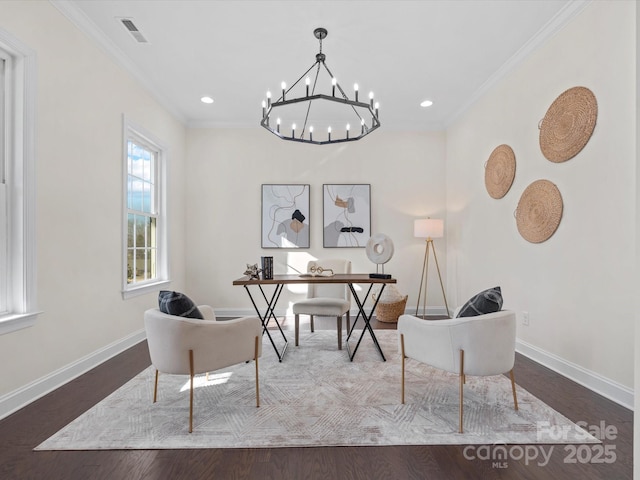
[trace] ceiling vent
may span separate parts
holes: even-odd
[[[134,23],[132,18],[119,18],[119,20],[122,24],[138,43],[148,43],[148,41],[140,31]]]

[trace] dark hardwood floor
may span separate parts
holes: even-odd
[[[146,342],[143,342],[6,418],[0,421],[0,479],[63,479],[67,480],[108,479],[350,479],[594,479],[619,480],[632,478],[632,461],[633,413],[518,354],[515,369],[517,383],[575,422],[582,422],[591,429],[605,425],[608,437],[601,446],[568,447],[561,445],[527,446],[506,446],[509,455],[506,460],[497,461],[491,447],[435,446],[351,447],[124,451],[33,451],[34,447],[108,395],[150,364]],[[373,328],[395,328],[395,324],[372,321]],[[317,324],[315,328],[335,328],[335,321],[328,325]],[[269,352],[264,352],[265,361],[270,361]]]

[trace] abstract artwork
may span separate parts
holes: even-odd
[[[309,248],[310,244],[309,221],[310,202],[309,197],[310,185],[272,184],[262,184],[262,248]]]
[[[328,248],[345,247],[350,248],[365,247],[367,242],[371,235],[370,190],[370,184],[324,184],[323,189],[323,247]]]

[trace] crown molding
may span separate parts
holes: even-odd
[[[151,81],[124,53],[120,48],[105,35],[89,17],[70,0],[50,0],[48,1],[79,29],[89,37],[119,65],[132,75],[155,99],[163,107],[187,128],[246,128],[247,125],[222,124],[218,122],[191,120],[185,117],[157,88]],[[417,130],[439,131],[447,129],[500,81],[524,61],[543,44],[586,8],[593,0],[573,0],[568,3],[549,21],[522,47],[510,58],[486,81],[475,91],[468,101],[464,104],[443,123],[432,123]]]
[[[180,122],[185,126],[187,123],[187,118],[180,112],[176,108],[156,87],[116,44],[110,40],[86,14],[71,1],[67,0],[49,0],[49,3],[57,9],[72,23],[81,31],[96,42],[99,47],[106,53],[120,66],[128,72],[141,84],[143,88],[149,92],[156,101]]]
[[[486,81],[480,86],[467,102],[445,121],[445,128],[449,127],[457,120],[501,80],[522,63],[535,51],[542,46],[545,42],[556,34],[568,23],[580,13],[593,1],[591,0],[573,0],[566,5],[550,20],[510,58]]]

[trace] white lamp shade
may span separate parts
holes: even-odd
[[[442,219],[432,219],[428,218],[426,219],[420,219],[414,220],[414,236],[418,238],[439,238],[443,237],[444,232],[443,221]]]

